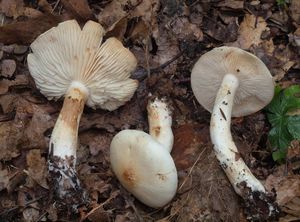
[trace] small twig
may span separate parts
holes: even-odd
[[[206,149],[206,147],[205,147],[198,156],[196,160],[189,171],[188,175],[187,175],[182,183],[178,189],[178,191],[180,191],[184,185],[191,174],[194,168],[198,162],[200,158]]]
[[[57,7],[60,2],[60,0],[57,0],[51,12],[52,15],[53,13]]]
[[[159,66],[154,68],[150,68],[150,74],[157,72],[165,68],[175,61],[183,55],[184,51],[182,51],[179,53],[174,57],[168,61],[163,64]],[[137,79],[140,81],[142,81],[148,77],[149,75],[148,76],[148,71],[144,69],[143,70],[142,69],[138,75]]]
[[[29,206],[31,204],[38,201],[39,200],[47,196],[45,195],[43,196],[41,196],[32,200],[27,202],[24,206],[16,206],[7,210],[4,211],[0,213],[0,216],[10,213],[10,212],[18,209],[19,208],[25,208]]]
[[[48,212],[46,210],[45,212],[40,215],[40,217],[35,221],[37,222],[41,221],[41,220]]]
[[[116,195],[112,195],[112,196],[107,199],[107,200],[91,210],[84,216],[80,219],[80,222],[83,222],[85,220],[92,214],[97,210],[102,207],[106,204],[110,202],[110,201],[116,197]]]

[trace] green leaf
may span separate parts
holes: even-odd
[[[270,130],[269,135],[269,140],[273,148],[284,150],[289,146],[291,140],[293,139],[286,126],[285,124],[284,126],[278,127],[274,127]]]
[[[300,108],[300,85],[294,85],[284,90],[284,99],[286,103],[285,112]]]
[[[278,150],[272,153],[272,157],[274,161],[282,162],[285,158],[286,156],[286,152],[280,151],[282,150]]]
[[[283,95],[280,94],[282,94],[281,89],[279,86],[276,86],[275,89],[274,97],[273,98],[269,105],[266,108],[267,112],[275,114],[282,114],[281,107],[281,102]]]
[[[272,127],[276,127],[276,126],[280,125],[280,124],[282,120],[282,115],[272,113],[268,113],[267,116],[268,119],[272,126]]]
[[[284,159],[287,152],[288,147],[290,143],[293,139],[300,139],[300,115],[289,116],[288,112],[295,110],[300,109],[300,85],[295,85],[283,90],[278,86],[275,89],[274,97],[270,104],[266,108],[267,113],[267,117],[272,127],[269,133],[269,140],[271,145],[275,150],[273,153],[273,159],[277,161]]]
[[[287,119],[287,127],[290,134],[292,135],[293,139],[296,139],[300,140],[300,116],[298,115],[294,116],[289,116]]]

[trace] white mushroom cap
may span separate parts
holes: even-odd
[[[238,88],[234,99],[234,103],[232,111],[232,116],[235,117],[249,115],[261,109],[271,101],[274,93],[274,82],[268,69],[260,59],[253,55],[245,51],[238,48],[225,46],[223,47],[216,48],[202,55],[195,65],[192,71],[191,80],[192,89],[197,99],[202,106],[209,111],[212,112],[216,96],[222,82],[223,78],[226,74],[232,74],[238,78],[239,82],[239,88]]]
[[[123,130],[116,135],[111,142],[110,151],[110,157],[112,169],[123,186],[137,198],[146,205],[156,208],[161,207],[168,203],[175,195],[177,188],[177,171],[172,158],[167,149],[157,142],[148,134],[144,132],[136,130]]]
[[[129,78],[131,73],[135,68],[137,63],[136,59],[132,53],[122,45],[122,43],[115,38],[110,38],[101,45],[103,35],[105,31],[100,24],[89,20],[82,29],[75,20],[70,20],[63,22],[39,36],[31,45],[32,53],[28,55],[28,63],[30,72],[34,79],[37,86],[44,95],[49,99],[58,99],[64,96],[73,82],[78,82],[87,88],[88,94],[87,105],[94,108],[99,107],[104,109],[113,110],[122,105],[131,98],[138,85],[138,82]]]

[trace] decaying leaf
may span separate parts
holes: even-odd
[[[44,32],[49,29],[57,25],[62,19],[61,17],[48,14],[44,14],[43,16],[40,16],[36,18],[30,19],[26,21],[17,22],[2,26],[0,26],[0,42],[4,43],[5,44],[17,43],[26,44],[30,44],[36,37]]]
[[[17,146],[20,142],[23,136],[23,134],[24,124],[15,120],[11,121],[3,122],[0,125],[0,151],[1,149],[0,155],[0,159],[3,160],[10,160],[13,158],[17,157],[19,154],[19,150]]]
[[[93,18],[93,14],[88,4],[88,1],[86,0],[61,0],[62,3],[67,11],[74,15],[75,18],[84,22],[88,20]]]
[[[289,8],[291,13],[291,15],[293,19],[296,23],[300,24],[300,1],[296,0],[291,0],[291,4]]]
[[[177,196],[178,200],[172,206],[171,213],[167,220],[174,218],[178,221],[228,221],[228,217],[233,222],[243,221],[243,215],[239,215],[238,199],[226,177],[215,158],[214,152],[207,146],[204,151],[200,149],[196,155],[200,156],[197,163],[186,171],[189,173],[180,175],[178,192]],[[219,184],[216,186],[213,184]]]
[[[184,18],[178,17],[169,25],[174,34],[180,39],[187,41],[190,40],[202,41],[203,39],[203,33],[200,28],[196,25],[189,22],[187,18],[183,17]]]
[[[48,147],[48,141],[45,136],[44,134],[46,131],[54,126],[54,119],[46,112],[37,106],[33,105],[32,110],[33,115],[31,119],[24,132],[24,138],[23,140],[25,145],[26,143],[28,149],[29,148],[36,148],[43,149],[47,147]]]
[[[188,168],[192,167],[197,158],[196,154],[194,153],[198,153],[202,145],[207,143],[209,140],[208,136],[207,138],[208,132],[208,128],[206,128],[202,126],[197,125],[185,124],[186,125],[182,125],[174,130],[174,146],[172,152],[172,156],[175,162],[178,171],[179,170],[184,170]]]
[[[125,17],[127,13],[123,10],[123,4],[124,6],[127,2],[127,0],[123,0],[121,1],[113,1],[105,7],[103,11],[101,12],[100,13],[97,18],[98,18],[99,23],[103,25],[106,28],[108,28],[112,26],[120,20]],[[111,29],[112,28],[108,29],[111,30]]]
[[[243,49],[248,49],[252,46],[258,46],[262,41],[261,36],[263,32],[268,30],[266,21],[261,17],[257,17],[253,15],[246,14],[244,18],[244,19],[240,25],[238,33],[238,37],[237,41],[232,44],[228,45],[239,47]]]
[[[25,220],[25,221],[32,222],[37,221],[39,219],[40,215],[39,209],[38,211],[37,209],[30,207],[29,207],[23,210],[23,216]]]
[[[1,190],[6,189],[9,182],[9,174],[7,169],[3,169],[5,170],[0,170],[0,191],[3,191]]]
[[[0,71],[1,69],[1,76],[8,78],[11,78],[14,73],[16,69],[16,62],[14,60],[10,59],[6,59],[2,61],[1,64]]]
[[[91,200],[91,204],[80,207],[81,220],[126,222],[130,221],[247,221],[242,213],[243,207],[215,157],[209,137],[209,122],[210,114],[198,105],[190,88],[190,72],[197,59],[206,51],[222,45],[233,45],[250,51],[263,60],[276,80],[282,85],[298,84],[299,80],[299,32],[299,0],[291,0],[285,5],[279,5],[278,1],[243,1],[237,0],[211,1],[107,0],[103,1],[75,0],[47,1],[1,0],[0,5],[0,64],[5,64],[7,60],[15,60],[16,66],[1,67],[0,92],[0,220],[7,221],[17,220],[28,221],[46,220],[55,221],[67,221],[80,220],[77,216],[73,217],[56,207],[55,200],[48,196],[47,171],[46,163],[49,137],[61,106],[61,102],[50,102],[38,92],[29,76],[26,61],[29,46],[38,35],[65,20],[74,18],[81,23],[96,16],[98,20],[106,29],[105,39],[114,36],[124,43],[136,56],[139,67],[132,77],[137,78],[135,73],[142,72],[149,78],[139,78],[140,84],[136,95],[125,105],[112,112],[85,108],[80,124],[77,168],[80,179]],[[174,145],[172,153],[178,172],[179,186],[178,191],[174,199],[162,209],[152,209],[145,206],[138,201],[122,187],[110,169],[109,148],[112,137],[118,132],[124,129],[148,130],[146,103],[148,94],[167,96],[174,105],[173,119]],[[233,138],[253,173],[262,179],[273,172],[274,179],[268,179],[278,194],[278,198],[285,216],[279,219],[282,222],[299,220],[299,159],[299,143],[291,143],[284,168],[289,176],[276,175],[270,161],[270,151],[266,149],[268,125],[264,114],[261,112],[247,117],[233,120]],[[14,209],[9,215],[3,216],[2,212]],[[33,199],[34,203],[26,204]]]
[[[275,189],[277,195],[276,200],[279,205],[280,206],[282,211],[283,211],[289,215],[298,219],[296,220],[300,220],[300,175],[278,176],[270,175],[267,179],[265,185],[267,189],[271,191],[273,189]],[[283,219],[281,220],[284,220],[284,216]]]
[[[218,6],[222,7],[226,7],[232,9],[243,9],[244,7],[244,3],[246,2],[239,0],[225,0],[227,1],[223,1],[218,4]]]
[[[7,17],[11,17],[16,18],[23,14],[24,10],[24,4],[23,0],[2,0],[0,6],[0,11],[6,15]]]
[[[203,21],[203,31],[209,35],[212,38],[227,44],[228,42],[232,42],[236,40],[237,38],[237,33],[238,29],[237,20],[235,19],[231,20],[228,24],[225,25],[221,22],[216,21],[216,19],[208,19]]]
[[[27,86],[29,82],[28,77],[29,76],[23,75],[17,75],[14,80],[10,80],[4,79],[0,80],[0,95],[2,95],[8,92],[9,88],[13,86]]]
[[[28,166],[28,173],[31,178],[41,186],[45,188],[46,189],[48,189],[48,185],[46,180],[47,176],[47,167],[45,158],[41,156],[41,153],[39,149],[33,149],[29,151],[26,157],[26,161]]]

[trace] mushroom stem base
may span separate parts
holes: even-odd
[[[75,168],[72,164],[73,160],[71,159],[74,157],[63,159],[57,156],[49,157],[48,164],[49,173],[52,192],[55,194],[56,207],[62,209],[66,209],[69,211],[77,213],[77,209],[79,205],[85,204],[88,200],[87,194],[84,189],[81,188],[80,181],[77,175]]]
[[[223,81],[217,94],[211,118],[210,129],[210,133],[216,156],[219,161],[229,180],[237,193],[242,197],[252,213],[251,217],[264,219],[267,218],[272,218],[278,214],[278,207],[271,195],[266,192],[264,187],[261,183],[251,172],[241,157],[233,140],[230,129],[231,119],[231,114],[235,93],[239,85],[238,79],[233,74],[228,74],[224,76]]]

